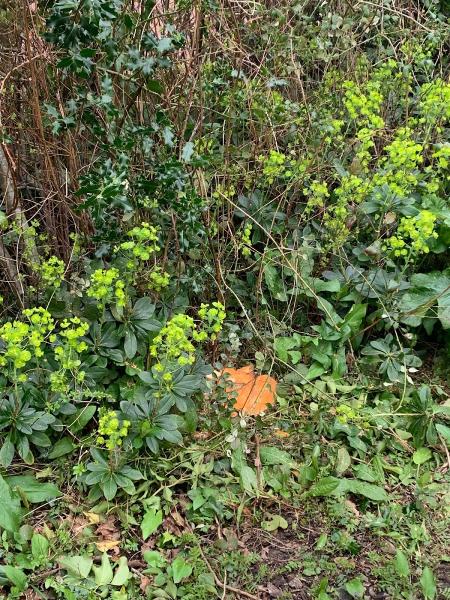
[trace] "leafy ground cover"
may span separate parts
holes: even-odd
[[[139,0],[52,0],[18,3],[0,1],[1,38],[0,227],[1,310],[0,325],[0,584],[4,598],[53,599],[211,598],[434,599],[450,597],[450,401],[449,390],[450,270],[450,155],[449,4],[445,1],[307,2],[158,2]]]

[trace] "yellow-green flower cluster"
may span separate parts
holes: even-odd
[[[214,198],[218,199],[222,198],[228,199],[234,197],[236,194],[236,190],[234,185],[229,185],[227,186],[222,184],[218,184],[215,189],[215,190],[212,195]]]
[[[343,177],[340,182],[340,185],[336,188],[335,193],[338,198],[340,203],[348,205],[349,203],[359,204],[364,201],[371,188],[370,182],[358,176],[350,174]]]
[[[347,225],[347,220],[349,215],[349,211],[346,202],[340,200],[327,210],[324,215],[324,224],[326,228],[331,247],[338,248],[344,243],[348,236],[349,232]]]
[[[420,95],[421,99],[419,105],[419,110],[422,116],[420,121],[433,124],[439,121],[446,121],[450,119],[450,83],[446,83],[442,79],[438,78],[432,82],[424,83],[421,87]]]
[[[339,248],[345,241],[349,234],[349,229],[347,223],[349,215],[349,206],[360,203],[366,198],[371,186],[370,180],[363,179],[355,175],[350,174],[342,177],[340,184],[335,190],[335,194],[337,198],[336,203],[329,207],[324,215],[324,222],[331,245],[335,248]]]
[[[240,233],[240,247],[242,256],[247,257],[251,256],[251,247],[252,241],[251,243],[252,223],[246,223],[244,227]]]
[[[350,421],[354,420],[359,416],[355,410],[352,406],[346,404],[342,404],[336,407],[336,414],[338,421],[342,424],[346,424]]]
[[[97,269],[92,273],[87,293],[88,297],[92,297],[99,301],[100,305],[104,307],[108,303],[115,301],[119,307],[124,307],[126,303],[125,284],[121,278],[117,268],[111,268],[109,269]]]
[[[293,173],[289,173],[286,165],[287,159],[286,155],[282,153],[275,150],[270,150],[268,157],[260,156],[259,160],[263,162],[263,172],[269,184],[273,183],[275,179],[283,177],[288,177]]]
[[[391,58],[384,62],[374,71],[373,76],[373,80],[392,85],[392,79],[394,75],[394,70],[398,70],[398,62]],[[402,73],[400,72],[396,74],[401,77]]]
[[[358,86],[354,81],[345,81],[343,85],[345,92],[345,98],[344,102],[350,117],[356,120],[363,126],[373,129],[380,129],[384,127],[384,122],[380,115],[383,98],[381,91],[381,83],[377,81],[368,81],[363,87]]]
[[[326,200],[330,195],[327,184],[326,182],[321,182],[317,180],[313,180],[307,189],[306,187],[303,191],[306,196],[308,196],[308,201],[305,208],[305,212],[308,216],[314,209],[320,209],[324,208]]]
[[[25,366],[31,360],[32,356],[31,352],[27,348],[27,344],[30,326],[20,321],[6,322],[0,329],[0,339],[4,346],[3,352],[0,356],[0,367],[6,366],[10,362],[15,369],[19,369]]]
[[[214,341],[221,330],[226,314],[223,305],[219,302],[213,302],[212,305],[202,304],[198,313],[202,323],[202,329],[198,328],[193,318],[184,314],[178,314],[172,317],[160,331],[158,335],[154,338],[149,350],[150,356],[158,361],[154,366],[155,371],[160,373],[167,372],[168,363],[175,363],[179,366],[186,366],[195,363],[195,347],[194,342],[200,343],[210,339]],[[171,378],[163,376],[163,381],[170,382]]]
[[[419,214],[414,217],[404,217],[400,222],[396,235],[392,236],[387,240],[388,244],[385,249],[390,248],[396,257],[407,257],[410,253],[417,254],[428,253],[430,249],[429,244],[430,239],[438,237],[435,227],[437,217],[430,210],[422,210]]]
[[[42,346],[45,341],[46,336],[54,329],[54,322],[49,312],[45,309],[41,307],[29,309],[23,310],[23,314],[29,321],[29,323],[19,321],[7,322],[0,329],[0,340],[4,347],[0,357],[0,366],[5,366],[9,363],[15,369],[21,369],[35,357],[42,357],[43,353]]]
[[[151,272],[149,276],[149,285],[148,283],[150,289],[156,292],[160,292],[169,285],[170,279],[170,275],[159,267],[155,267]]]
[[[412,130],[408,127],[398,128],[394,139],[385,149],[390,170],[397,170],[410,171],[416,169],[423,161],[423,157],[421,153],[423,152],[423,145],[416,142],[412,139]]]
[[[82,339],[89,330],[89,324],[81,321],[77,316],[72,318],[63,320],[60,324],[61,329],[59,334],[62,344],[55,347],[55,357],[63,369],[75,369],[80,366],[81,362],[78,357],[79,353],[87,349],[87,344]]]
[[[161,371],[165,370],[161,360],[170,361],[176,361],[180,367],[195,363],[195,348],[192,340],[201,341],[198,337],[201,332],[197,332],[195,323],[192,317],[182,314],[178,314],[170,319],[154,339],[150,347],[150,356],[160,361],[155,365],[156,371]]]
[[[292,178],[301,178],[306,172],[308,165],[308,160],[295,160],[286,156],[284,153],[271,149],[268,156],[261,155],[257,159],[263,163],[263,173],[268,184],[272,184],[277,179],[284,179],[288,180]]]
[[[424,149],[423,145],[416,142],[412,139],[412,131],[410,127],[404,127],[397,131],[393,140],[385,149],[386,155],[383,159],[381,164],[383,169],[375,173],[372,179],[372,189],[376,187],[381,187],[386,185],[396,194],[400,196],[405,196],[412,192],[418,184],[421,177],[418,169],[423,160],[422,153]]]
[[[51,258],[41,264],[38,269],[43,283],[50,287],[59,288],[62,282],[65,270],[65,265],[63,261],[55,256],[52,256]]]
[[[198,314],[202,322],[203,333],[207,333],[213,342],[222,329],[224,320],[225,320],[226,316],[225,308],[223,304],[219,302],[213,302],[211,305],[202,303],[200,308]]]
[[[444,170],[448,170],[450,163],[450,142],[441,146],[434,152],[432,156],[436,161],[439,169]]]
[[[67,391],[68,385],[67,379],[65,371],[55,371],[50,374],[50,387],[51,391],[59,393],[63,393]]]
[[[369,163],[372,158],[371,151],[374,148],[375,144],[373,140],[374,136],[374,131],[368,127],[364,127],[359,129],[356,136],[359,142],[359,146],[356,155],[360,169],[367,173]]]
[[[332,119],[326,121],[323,125],[325,133],[324,142],[328,144],[339,142],[343,141],[344,137],[342,134],[342,130],[345,124],[344,120],[338,119]]]
[[[132,257],[140,261],[148,261],[151,255],[161,250],[158,241],[158,228],[144,221],[140,226],[136,226],[127,232],[127,236],[132,239],[119,245],[119,249],[131,253]],[[131,261],[130,266],[131,267],[133,263]]]
[[[129,420],[120,420],[115,410],[108,410],[99,417],[97,444],[105,446],[110,452],[116,448],[121,446],[124,438],[128,435],[128,431],[131,424]]]
[[[344,425],[350,422],[357,423],[358,427],[365,429],[369,427],[369,423],[365,419],[364,414],[360,411],[363,407],[363,402],[358,400],[359,401],[354,401],[351,405],[343,403],[336,407],[335,411],[337,419],[340,423]]]
[[[42,344],[44,343],[46,335],[54,329],[54,321],[49,312],[42,307],[37,307],[23,310],[23,314],[30,321],[31,325],[29,336],[29,343],[33,348],[35,357],[42,357],[43,355]],[[51,342],[55,341],[56,336],[51,334],[50,339]]]
[[[79,317],[71,317],[73,318],[63,320],[60,324],[61,331],[60,332],[60,337],[65,339],[69,347],[78,352],[81,352],[87,349],[87,345],[85,341],[80,341],[83,336],[85,336],[89,328],[89,324],[86,322],[82,322]]]

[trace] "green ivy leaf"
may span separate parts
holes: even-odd
[[[86,579],[90,572],[93,565],[93,561],[91,557],[85,556],[75,555],[77,556],[67,556],[60,558],[59,562],[61,567],[68,571],[68,573],[78,578],[82,579]]]
[[[191,575],[193,568],[183,557],[177,556],[174,560],[171,565],[172,573],[173,580],[176,585]]]
[[[127,557],[122,556],[119,560],[118,566],[116,570],[112,582],[111,580],[111,585],[116,586],[121,586],[126,585],[128,581],[131,577],[131,574],[128,566]]]
[[[277,337],[274,342],[274,349],[277,356],[283,362],[287,363],[289,359],[289,355],[288,352],[293,349],[298,347],[298,341],[293,337]]]
[[[95,583],[99,586],[104,586],[108,585],[112,582],[113,578],[113,571],[110,563],[109,558],[105,551],[102,556],[102,559],[100,567],[93,567],[95,575]]]
[[[279,275],[279,272],[273,265],[267,264],[264,267],[264,276],[267,287],[274,297],[276,299],[285,303],[288,299],[283,281],[282,280]]]
[[[364,586],[360,578],[354,578],[345,584],[345,590],[354,598],[362,598],[364,595]]]
[[[271,532],[275,531],[279,529],[288,529],[288,522],[280,515],[272,515],[270,519],[263,521],[261,524],[262,529],[266,531]]]
[[[141,530],[144,541],[151,535],[155,532],[162,523],[163,519],[163,515],[162,510],[150,509],[145,512],[143,520],[141,524]]]

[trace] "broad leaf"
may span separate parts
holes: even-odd
[[[62,494],[55,484],[46,482],[46,483],[39,481],[32,475],[21,475],[17,476],[12,476],[7,478],[8,483],[10,484],[12,488],[18,488],[30,503],[39,503],[60,497]]]
[[[351,464],[351,459],[350,455],[345,447],[340,447],[337,454],[336,469],[336,474],[341,475],[349,468]]]
[[[329,476],[330,477],[325,477],[319,480],[311,486],[307,493],[310,496],[328,496],[332,495],[339,485],[341,480],[335,477]]]
[[[193,568],[183,557],[177,556],[174,560],[171,565],[172,573],[173,580],[176,585],[191,575]]]
[[[4,441],[0,451],[0,465],[6,468],[8,468],[13,460],[15,451],[14,445],[8,436]]]
[[[263,465],[294,465],[295,463],[289,453],[274,446],[263,446],[260,450],[260,458]]]
[[[100,567],[93,567],[95,575],[95,583],[99,586],[104,586],[108,585],[112,582],[113,578],[113,571],[110,563],[109,558],[105,551],[102,556],[102,559]]]
[[[49,546],[49,542],[46,537],[40,534],[34,533],[31,542],[31,547],[33,558],[39,560],[43,560],[47,558],[48,554]]]
[[[419,325],[423,317],[431,310],[433,316],[437,315],[444,329],[450,329],[450,270],[439,272],[437,271],[425,274],[416,274],[411,277],[412,288],[403,296],[400,302],[400,309],[403,314],[402,320],[407,323],[413,326]]]
[[[118,566],[116,570],[112,582],[111,580],[111,585],[117,586],[121,586],[126,585],[131,576],[131,574],[128,565],[127,558],[123,556],[120,557]]]
[[[4,529],[10,532],[14,533],[18,531],[21,517],[21,511],[20,502],[16,495],[11,491],[10,487],[3,477],[0,474],[0,528]]]
[[[432,456],[432,451],[428,448],[422,447],[417,450],[414,453],[412,457],[413,462],[417,465],[421,465],[430,460]]]
[[[388,496],[384,488],[363,481],[347,479],[342,481],[340,487],[340,491],[353,493],[354,494],[363,496],[376,502],[388,501]]]
[[[26,588],[28,579],[24,572],[20,569],[9,565],[0,566],[0,574],[2,574],[16,587],[19,592],[24,590]]]
[[[409,577],[410,573],[409,561],[407,557],[401,550],[397,549],[395,558],[394,563],[395,570],[398,575],[402,577]]]
[[[263,521],[261,524],[262,529],[269,532],[275,531],[278,529],[287,529],[289,523],[280,515],[272,515],[270,519]]]
[[[71,453],[75,447],[70,437],[64,437],[56,442],[53,447],[48,456],[48,458],[53,459],[58,458],[67,454]]]
[[[163,514],[161,510],[149,509],[145,514],[141,524],[141,530],[144,541],[151,535],[155,532],[162,523],[163,519]]]
[[[87,556],[81,556],[77,555],[75,556],[67,556],[63,557],[59,560],[60,566],[69,572],[72,575],[81,579],[87,578],[90,572],[93,565],[93,559]]]
[[[428,600],[433,600],[436,596],[437,590],[434,575],[430,568],[426,566],[423,570],[420,580],[425,599]]]

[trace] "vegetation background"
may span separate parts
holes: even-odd
[[[423,599],[449,598],[450,414],[449,386],[450,326],[450,70],[450,5],[448,0],[266,0],[0,0],[0,533],[0,592],[5,598],[124,599],[138,598]]]

